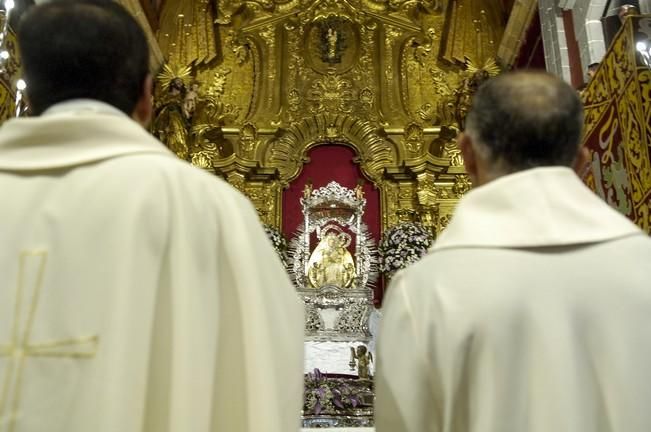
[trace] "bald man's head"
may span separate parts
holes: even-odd
[[[481,87],[474,97],[472,107],[466,119],[466,132],[472,139],[477,151],[485,160],[488,169],[505,174],[541,166],[572,166],[578,151],[583,121],[583,108],[575,90],[561,79],[543,72],[514,72],[504,74],[490,80]]]

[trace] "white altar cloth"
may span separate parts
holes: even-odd
[[[323,373],[357,375],[356,370],[350,368],[349,363],[351,359],[350,348],[354,348],[360,345],[366,345],[368,349],[375,359],[375,341],[380,315],[379,310],[373,309],[369,317],[369,328],[371,335],[371,341],[354,341],[344,342],[322,341],[305,341],[305,350],[304,373],[312,373],[316,367]],[[369,370],[370,374],[374,374],[375,366],[373,361]]]
[[[304,369],[305,373],[312,373],[316,367],[323,373],[357,375],[355,369],[351,369],[349,365],[351,357],[350,349],[362,344],[368,346],[371,345],[362,341],[348,342],[317,342],[307,341],[305,344],[305,356]],[[370,369],[371,375],[374,371],[374,364]]]
[[[302,431],[300,432],[318,431],[327,432],[375,432],[375,428],[305,428],[300,430]]]

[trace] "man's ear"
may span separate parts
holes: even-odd
[[[572,167],[576,174],[581,177],[585,176],[586,172],[589,167],[591,157],[589,149],[585,146],[581,146],[578,151],[573,164]]]
[[[477,180],[478,173],[477,160],[476,154],[473,145],[472,140],[469,135],[462,132],[457,136],[457,144],[462,153],[463,158],[466,171],[471,180],[472,184],[476,184]]]
[[[152,120],[153,112],[153,79],[151,74],[148,74],[143,83],[141,94],[132,113],[132,118],[146,128]]]

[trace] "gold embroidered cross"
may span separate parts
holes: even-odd
[[[27,357],[78,358],[91,358],[96,354],[98,342],[98,336],[93,336],[81,338],[72,338],[34,343],[30,341],[30,337],[35,318],[42,287],[47,260],[47,250],[33,250],[20,253],[19,269],[14,307],[13,323],[11,330],[11,340],[8,345],[0,345],[0,358],[7,357],[5,371],[0,382],[0,431],[14,432],[20,407],[21,388]],[[36,270],[31,274],[34,278],[29,285],[31,290],[27,291],[27,267]]]

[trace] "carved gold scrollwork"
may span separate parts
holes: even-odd
[[[360,156],[360,166],[367,176],[372,179],[380,179],[384,168],[392,163],[397,155],[397,150],[377,133],[377,129],[369,122],[360,120],[350,116],[321,114],[305,118],[301,121],[293,124],[269,143],[265,160],[271,166],[277,167],[284,179],[290,180],[298,174],[302,166],[303,156],[309,148],[320,143],[337,142],[345,143],[354,147]]]
[[[418,183],[416,192],[418,203],[419,205],[428,207],[436,204],[439,194],[434,180],[434,176],[429,173],[424,173],[417,176]]]
[[[436,235],[439,216],[439,206],[438,199],[441,194],[435,183],[434,175],[429,173],[425,173],[418,175],[418,182],[416,190],[417,200],[418,221],[432,232],[433,235]]]
[[[189,0],[167,0],[163,10],[187,14],[184,19],[169,13],[162,19],[159,39],[169,50],[170,58],[185,67],[181,59],[202,59],[188,66],[191,72],[181,80],[185,89],[171,96],[159,91],[157,100],[160,116],[163,104],[175,122],[159,117],[155,123],[160,136],[184,158],[201,168],[215,171],[245,193],[253,202],[264,221],[279,227],[281,219],[281,189],[298,176],[312,147],[323,144],[341,144],[355,148],[361,172],[380,189],[383,229],[404,220],[420,221],[439,230],[461,194],[469,187],[455,138],[469,101],[474,74],[487,68],[474,68],[471,63],[441,61],[440,53],[458,53],[458,47],[471,45],[465,33],[462,46],[450,40],[470,28],[482,58],[471,57],[475,64],[486,66],[485,59],[494,57],[488,39],[500,31],[498,22],[492,22],[493,12],[481,15],[480,0],[200,0],[198,10]],[[176,41],[168,40],[180,30],[191,35]],[[483,21],[477,26],[467,19],[476,16]],[[205,17],[187,11],[206,10]],[[214,38],[202,41],[200,36],[213,34]],[[215,51],[216,56],[201,54]]]
[[[456,177],[452,190],[459,198],[463,195],[468,191],[469,191],[471,187],[471,183],[469,177],[466,175],[461,175]]]
[[[288,95],[288,99],[289,111],[293,114],[299,113],[300,109],[300,105],[302,101],[302,98],[299,90],[294,88],[289,91]]]
[[[421,8],[430,13],[440,12],[443,6],[443,2],[439,0],[362,0],[362,3],[369,9],[380,12],[402,10],[409,12],[415,9]]]
[[[237,63],[241,65],[249,60],[250,56],[250,48],[248,44],[239,37],[235,31],[232,30],[228,32],[228,36],[226,40],[227,46],[229,47],[235,58]]]
[[[363,108],[364,108],[370,112],[374,105],[375,96],[373,91],[370,87],[366,87],[361,90],[359,97],[361,103]]]
[[[255,152],[260,142],[258,138],[257,129],[252,123],[246,123],[240,128],[239,139],[239,149],[241,154],[244,158],[251,159],[255,159]]]
[[[413,59],[419,66],[424,66],[426,60],[430,55],[434,47],[434,42],[438,39],[436,29],[432,27],[428,28],[426,33],[427,37],[414,37],[412,41],[412,45],[414,46],[413,55]]]
[[[352,82],[342,78],[333,71],[329,71],[327,75],[313,83],[306,100],[312,103],[311,110],[314,113],[327,112],[331,113],[335,112],[347,114],[353,111],[352,102],[357,99]]]
[[[415,123],[410,123],[405,127],[403,139],[403,144],[410,153],[417,154],[421,153],[423,146],[423,129],[419,124]]]

